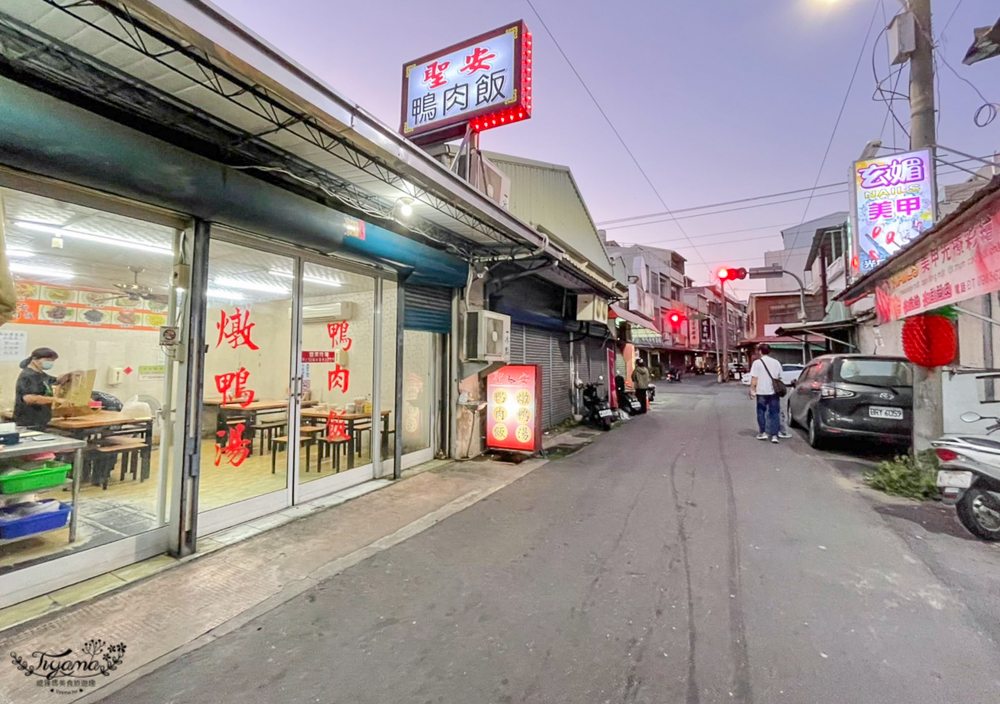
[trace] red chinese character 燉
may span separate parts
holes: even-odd
[[[450,61],[440,62],[435,61],[431,63],[426,67],[423,81],[431,89],[439,88],[448,82],[444,77],[444,73],[450,67]]]
[[[230,464],[235,467],[239,467],[250,455],[250,440],[244,437],[245,427],[244,423],[238,423],[227,430],[220,430],[216,433],[219,440],[216,444],[215,466],[219,466],[223,456],[227,457]]]
[[[253,390],[246,389],[245,385],[249,377],[249,371],[242,366],[238,371],[215,375],[216,388],[223,398],[223,406],[238,400],[243,408],[253,402],[255,394]]]
[[[350,439],[347,433],[346,426],[346,421],[342,418],[344,411],[331,411],[328,416],[326,427],[327,440],[331,442],[345,441]]]
[[[217,348],[225,341],[235,349],[243,344],[252,350],[260,349],[251,339],[251,331],[255,324],[249,322],[250,311],[236,307],[234,314],[228,315],[225,310],[221,311],[221,319],[217,326],[219,333]]]
[[[349,323],[346,321],[340,321],[327,324],[328,333],[334,349],[340,349],[344,351],[350,350],[352,345],[352,338],[348,337]]]
[[[336,364],[334,370],[328,372],[328,389],[332,391],[335,388],[340,388],[345,394],[348,390],[349,384],[349,369],[342,368],[340,364]]]
[[[490,70],[493,66],[485,62],[497,59],[496,54],[491,52],[488,47],[478,47],[474,49],[472,54],[468,55],[465,59],[465,65],[458,70],[462,73],[465,73],[470,75],[481,70]]]

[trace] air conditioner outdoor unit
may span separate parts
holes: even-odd
[[[481,156],[480,160],[479,189],[503,208],[508,209],[510,197],[511,179],[495,165],[486,158]]]
[[[353,302],[348,301],[324,304],[310,305],[303,306],[303,318],[305,322],[328,322],[349,320],[353,318],[354,306]]]
[[[510,361],[510,317],[506,315],[483,310],[466,312],[465,323],[465,359],[472,361],[501,362],[506,363]]]

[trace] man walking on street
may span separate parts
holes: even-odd
[[[637,398],[640,404],[640,413],[643,414],[647,412],[648,402],[647,396],[651,378],[650,372],[642,358],[636,359],[636,365],[632,375],[632,380],[635,387]]]
[[[766,440],[770,438],[771,442],[777,444],[780,430],[780,399],[775,390],[774,380],[780,378],[782,368],[780,363],[769,356],[771,351],[769,345],[763,343],[759,349],[761,356],[753,362],[750,373],[751,377],[750,397],[756,398],[758,426],[759,432],[757,440]]]

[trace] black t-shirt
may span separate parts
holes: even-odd
[[[45,429],[52,417],[51,406],[29,404],[24,401],[24,395],[52,396],[52,385],[56,379],[46,373],[27,368],[21,372],[16,384],[16,397],[14,411],[14,422],[19,426],[36,429]]]

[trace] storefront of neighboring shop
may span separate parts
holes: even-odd
[[[0,485],[22,474],[40,477],[0,492],[0,608],[163,552],[183,555],[197,549],[196,538],[425,461],[446,447],[447,418],[442,411],[454,290],[465,285],[468,265],[462,259],[362,218],[335,198],[326,204],[151,135],[140,120],[129,126],[2,74],[0,88],[0,235],[16,288],[16,317],[0,329],[0,412],[22,432],[21,442],[0,452]],[[0,27],[8,36],[21,24],[0,14]],[[31,442],[53,453],[10,451]]]

